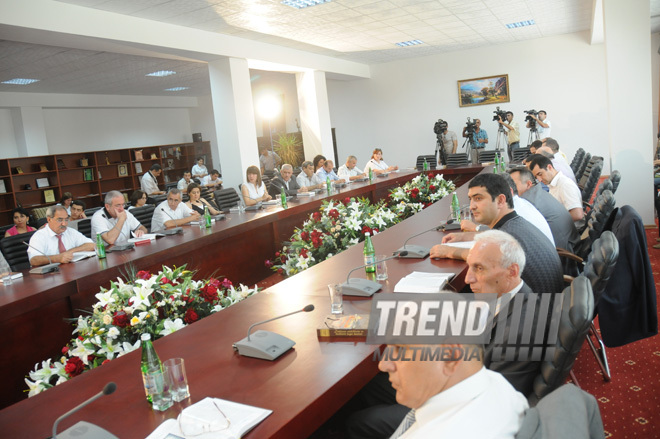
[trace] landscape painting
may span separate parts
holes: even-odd
[[[498,75],[496,76],[486,77],[463,80],[458,80],[459,104],[460,107],[504,103],[510,101],[508,75]]]

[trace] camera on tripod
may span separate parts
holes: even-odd
[[[532,116],[538,117],[538,112],[533,109],[528,111],[524,111],[527,115],[525,119],[526,122],[529,122],[529,127],[532,128],[534,127],[536,123],[536,118],[535,120]]]
[[[438,119],[434,126],[434,132],[438,138],[439,139],[440,139],[442,134],[448,127],[448,123],[442,119]]]
[[[496,110],[492,113],[495,113],[495,116],[493,117],[493,121],[498,121],[501,119],[502,121],[506,121],[507,120],[506,116],[507,112],[503,110],[500,110],[500,107],[496,107]]]
[[[476,118],[473,122],[470,117],[468,117],[465,129],[465,133],[469,136],[473,134],[474,134],[476,127]]]

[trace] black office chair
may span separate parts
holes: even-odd
[[[167,199],[167,194],[162,194],[158,195],[152,195],[148,196],[148,198],[147,203],[156,206]]]
[[[5,234],[7,231],[8,230],[14,226],[14,224],[8,224],[10,225],[2,226],[0,228],[0,240],[2,240],[3,239]]]
[[[437,166],[437,160],[435,155],[418,155],[416,161],[416,169],[421,171],[424,167],[424,161],[426,160],[427,163],[429,167],[429,169],[435,169]]]
[[[600,178],[602,171],[602,162],[598,162],[593,165],[590,171],[588,177],[582,179],[581,182],[584,181],[584,183],[582,186],[578,185],[581,190],[582,201],[588,202],[591,198]]]
[[[87,218],[79,221],[77,225],[77,228],[80,233],[89,238],[92,239],[91,234],[91,218]]]
[[[27,253],[28,247],[22,242],[28,242],[32,236],[37,231],[34,231],[5,238],[0,241],[0,247],[5,258],[13,271],[18,271],[30,268],[30,265]]]
[[[619,185],[621,178],[621,173],[617,170],[613,170],[610,175],[609,180],[612,184],[612,193],[616,193],[616,191]]]
[[[36,228],[39,229],[47,223],[47,217],[42,217],[44,218],[38,218],[36,222]]]
[[[594,300],[591,283],[586,276],[581,275],[574,279],[570,286],[564,290],[563,295],[562,309],[558,329],[557,339],[552,359],[543,361],[540,374],[535,378],[532,393],[528,398],[530,406],[534,406],[539,400],[559,387],[565,382],[579,353],[584,342],[591,324],[595,310]]]
[[[225,189],[217,190],[214,193],[216,203],[221,210],[225,211],[229,209],[238,205],[240,200],[240,196],[235,189],[230,187]]]
[[[151,224],[154,210],[156,205],[146,204],[144,206],[135,208],[130,210],[130,212],[149,232],[151,229]]]
[[[85,210],[84,212],[86,217],[91,218],[95,212],[103,208],[103,206],[97,206],[99,207],[94,207],[86,209]]]
[[[495,162],[496,151],[494,150],[478,150],[478,163],[482,164],[483,163],[491,163]]]
[[[582,160],[577,168],[577,171],[573,174],[575,174],[576,181],[580,181],[583,174],[588,164],[591,159],[591,154],[589,153],[585,153],[585,154],[582,159]]]
[[[464,166],[468,165],[469,161],[468,156],[466,153],[458,153],[456,154],[449,154],[447,157],[447,166]]]
[[[169,191],[169,189],[174,188],[176,188],[178,186],[178,182],[168,182],[170,183],[165,183],[165,192]]]
[[[573,249],[573,253],[583,260],[585,260],[591,251],[592,245],[601,235],[616,207],[616,199],[610,190],[605,190],[594,202],[593,207],[588,213],[586,217],[586,227],[578,231],[581,235],[588,229],[588,235],[577,244]],[[563,256],[562,251],[559,256]]]
[[[574,174],[576,173],[580,165],[585,154],[585,152],[583,148],[579,148],[576,152],[570,164],[570,166]]]
[[[530,154],[530,150],[527,146],[527,148],[518,148],[513,150],[513,156],[512,161],[518,163],[522,163],[526,157],[528,157],[531,153]]]

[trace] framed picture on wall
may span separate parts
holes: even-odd
[[[36,181],[37,188],[44,188],[50,186],[50,184],[48,178],[37,178]]]
[[[128,169],[127,164],[122,164],[118,165],[118,174],[120,177],[129,175],[128,174]]]
[[[462,80],[458,80],[459,107],[464,107],[493,104],[498,104],[505,103],[510,101],[510,95],[508,74],[500,75]]]
[[[135,169],[137,174],[141,174],[142,172],[142,168],[141,163],[135,163]]]

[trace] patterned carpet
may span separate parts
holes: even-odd
[[[605,430],[605,437],[618,439],[631,437],[648,438],[660,438],[660,337],[656,335],[625,346],[606,349],[612,377],[611,382],[605,382],[594,356],[586,343],[583,347],[573,369],[576,377],[582,389],[594,395],[598,401]],[[653,249],[658,233],[658,229],[646,229],[647,243],[656,286],[656,291],[660,291],[660,249]]]

